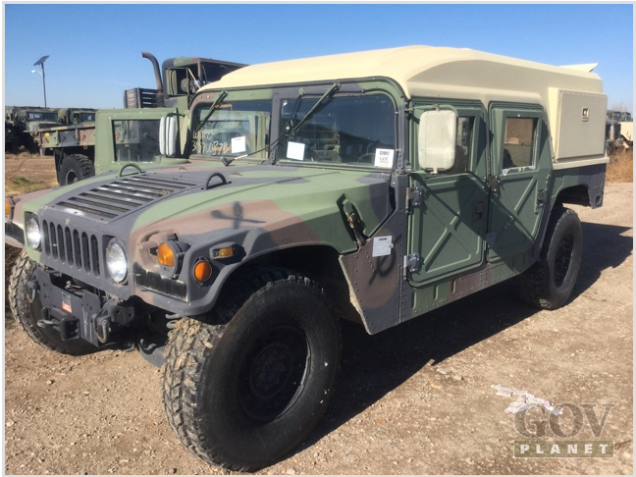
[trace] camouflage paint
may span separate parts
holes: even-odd
[[[104,250],[110,237],[118,237],[127,248],[130,263],[128,285],[117,285],[102,274],[97,275],[59,258],[25,247],[32,258],[125,300],[134,295],[174,313],[203,313],[211,308],[222,284],[240,263],[229,264],[215,263],[219,275],[206,287],[195,286],[188,274],[194,261],[201,256],[211,260],[210,249],[218,244],[231,243],[238,245],[245,253],[246,261],[277,250],[304,245],[322,245],[334,248],[340,254],[350,253],[357,248],[340,204],[345,197],[359,214],[365,235],[371,236],[392,210],[385,199],[389,192],[390,175],[351,171],[245,165],[236,167],[211,169],[196,165],[166,168],[156,172],[119,178],[100,176],[32,199],[26,209],[16,204],[16,214],[35,213],[40,221],[84,232],[99,240],[99,250]],[[61,204],[70,204],[99,188],[115,182],[131,181],[136,178],[190,185],[184,190],[175,192],[150,204],[115,218],[106,218],[82,211],[74,211]],[[183,257],[181,280],[188,284],[186,301],[180,301],[136,285],[133,272],[135,262],[151,273],[159,273],[159,268],[146,248],[139,247],[157,237],[165,238],[174,235],[191,246]],[[215,176],[210,179],[210,190],[205,190],[206,179],[214,173],[224,174],[229,183],[221,186]]]

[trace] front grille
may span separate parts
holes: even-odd
[[[170,195],[192,187],[197,184],[167,179],[160,179],[146,175],[138,175],[123,178],[116,181],[98,186],[86,192],[82,192],[77,195],[58,202],[55,206],[64,208],[66,212],[91,216],[108,219],[115,219]]]
[[[58,224],[44,220],[42,223],[43,239],[43,250],[45,255],[64,264],[97,276],[100,276],[100,246],[97,236],[76,230],[71,227]]]

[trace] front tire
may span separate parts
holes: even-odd
[[[302,441],[315,425],[324,411],[334,386],[340,359],[340,329],[339,324],[321,289],[309,279],[279,269],[267,269],[235,282],[234,290],[226,294],[228,306],[220,303],[209,323],[189,318],[183,318],[170,336],[162,376],[163,399],[169,423],[184,445],[207,462],[238,471],[254,471],[278,461]]]
[[[37,322],[41,317],[42,306],[38,293],[30,293],[27,283],[31,278],[39,265],[34,261],[23,251],[14,265],[9,282],[9,301],[11,312],[16,320],[31,339],[38,344],[46,348],[63,354],[74,355],[86,354],[98,350],[92,344],[80,339],[63,341],[58,331],[51,328],[42,328],[37,326]]]
[[[65,155],[60,166],[59,177],[58,182],[62,185],[68,185],[95,175],[94,169],[94,165],[86,156],[78,154],[74,154],[70,155]]]
[[[573,210],[564,208],[558,208],[552,212],[548,228],[539,260],[518,278],[518,286],[520,298],[527,303],[542,309],[554,310],[561,307],[568,301],[575,285],[581,265],[582,251],[582,233],[580,221],[577,214]]]

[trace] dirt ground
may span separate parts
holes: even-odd
[[[270,474],[633,474],[633,183],[607,184],[605,206],[596,210],[576,208],[583,222],[584,262],[571,304],[557,311],[538,311],[517,301],[506,282],[375,336],[367,336],[361,326],[343,323],[343,360],[337,388],[325,417],[301,447],[284,460],[258,473]],[[201,462],[181,446],[166,422],[160,397],[159,370],[146,363],[136,352],[106,351],[83,357],[67,357],[39,348],[24,335],[7,311],[5,326],[5,474],[220,474],[225,472]],[[580,421],[577,430],[571,414],[562,416],[561,429],[569,438],[556,437],[549,426],[538,442],[565,440],[613,441],[613,458],[514,458],[512,442],[526,439],[515,428],[515,416],[504,411],[515,398],[498,396],[493,384],[514,387],[574,410],[589,402],[600,419],[605,405],[613,404],[598,436],[589,420]],[[36,168],[42,181],[51,180],[52,160],[39,159],[21,168]],[[534,408],[524,421],[531,432],[548,420],[548,415]],[[16,163],[20,160],[6,158],[7,174]]]

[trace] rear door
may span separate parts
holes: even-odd
[[[513,105],[500,103],[491,105],[490,110],[491,129],[493,141],[491,145],[490,212],[486,237],[488,248],[487,258],[490,262],[513,257],[529,251],[538,236],[542,217],[545,212],[552,155],[548,127],[543,109],[537,105]]]

